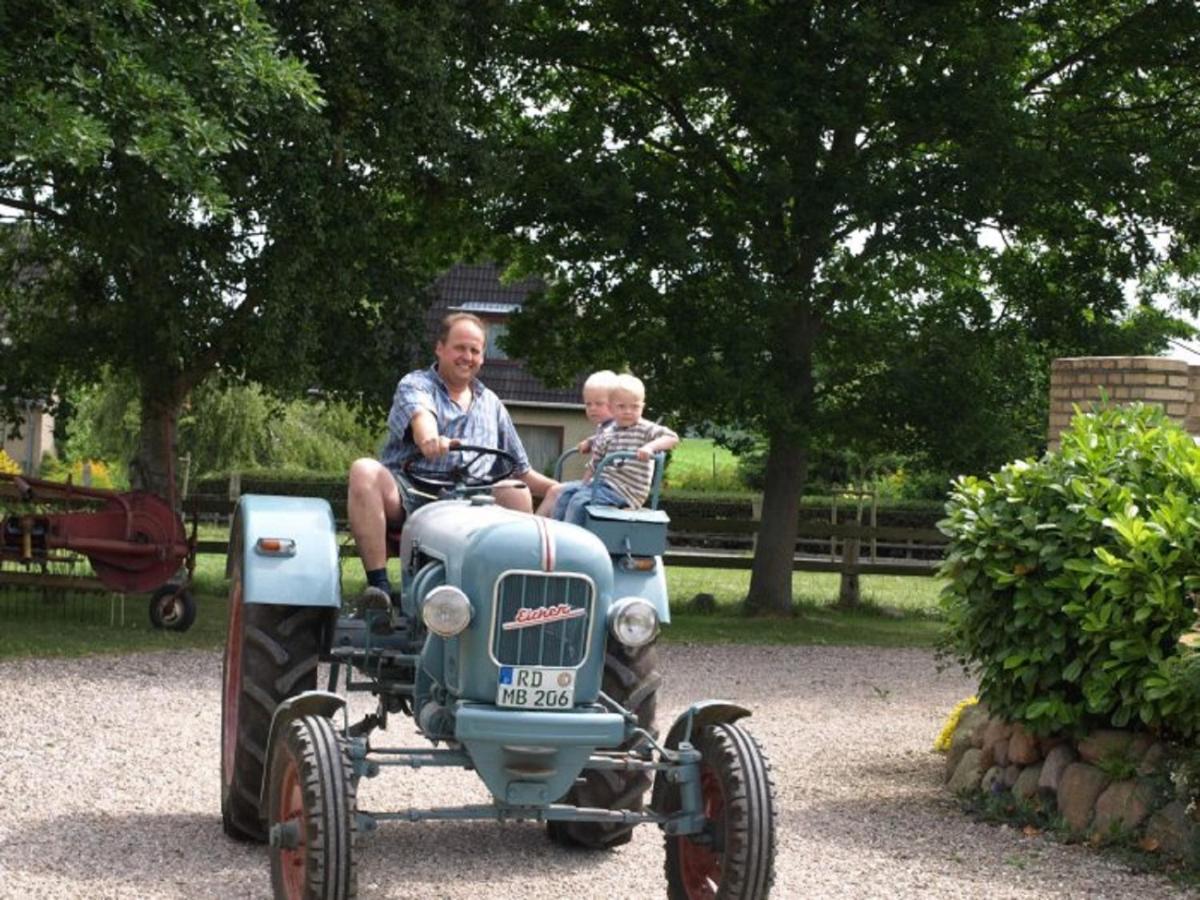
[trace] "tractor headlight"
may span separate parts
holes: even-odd
[[[659,618],[654,606],[642,597],[625,597],[616,601],[611,609],[609,619],[611,631],[616,639],[625,646],[636,648],[649,644],[656,636],[659,628]]]
[[[429,630],[444,638],[452,637],[463,631],[470,623],[473,612],[469,599],[462,591],[452,586],[444,585],[435,588],[426,594],[421,609],[422,620]]]

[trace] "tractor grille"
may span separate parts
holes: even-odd
[[[501,577],[496,591],[497,611],[492,649],[496,661],[504,665],[560,667],[565,668],[578,666],[584,660],[593,608],[593,587],[589,580],[575,576],[531,574],[512,572]],[[552,618],[543,621],[549,612]]]

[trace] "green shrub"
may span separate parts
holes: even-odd
[[[949,622],[948,645],[964,663],[979,669],[981,699],[994,711],[1043,733],[1065,729],[1137,725],[1191,735],[1200,723],[1195,694],[1182,688],[1177,638],[1196,620],[1188,594],[1200,584],[1197,564],[1200,487],[1200,452],[1187,434],[1156,407],[1131,406],[1078,415],[1061,438],[1061,449],[1035,461],[1014,461],[986,480],[967,477],[955,481],[941,529],[952,539],[942,573],[950,579],[942,600]]]

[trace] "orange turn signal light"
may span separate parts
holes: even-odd
[[[275,538],[261,537],[256,542],[256,551],[263,555],[278,556],[291,556],[295,554],[295,541],[287,538]]]

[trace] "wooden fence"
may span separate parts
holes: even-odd
[[[928,576],[936,573],[946,541],[946,537],[934,528],[899,526],[876,526],[848,523],[801,521],[799,525],[792,570],[799,571]],[[761,523],[751,518],[733,518],[672,516],[664,562],[667,566],[734,569],[752,568],[754,537]],[[228,519],[233,509],[232,499],[208,495],[189,498],[184,505],[189,512]],[[225,554],[228,543],[223,540],[198,541],[198,552]],[[857,559],[844,551],[850,541],[859,541]],[[342,556],[356,555],[348,537],[341,547]],[[346,529],[344,519],[338,519],[338,529]],[[341,511],[335,506],[335,516]]]

